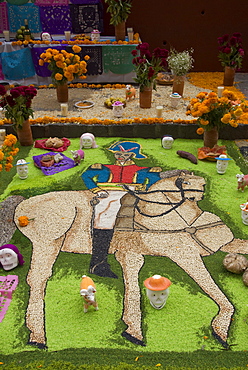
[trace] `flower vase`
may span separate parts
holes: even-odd
[[[172,93],[177,93],[182,97],[183,95],[185,79],[185,76],[178,76],[174,75],[173,82],[173,88]]]
[[[204,131],[203,136],[204,143],[204,147],[207,147],[211,149],[218,143],[218,138],[219,134],[217,129],[216,128],[212,128],[214,129]]]
[[[139,98],[140,108],[151,108],[152,94],[152,87],[144,87],[142,92],[141,89],[139,93]]]
[[[235,74],[235,69],[231,67],[225,66],[224,75],[223,85],[226,86],[233,86]]]
[[[126,22],[124,22],[126,21],[122,22],[115,26],[115,35],[116,41],[125,41],[126,31]]]
[[[29,146],[33,145],[33,141],[32,132],[30,125],[29,119],[28,119],[24,121],[21,128],[18,128],[17,126],[16,133],[17,131],[17,136],[21,146]]]
[[[56,86],[57,98],[58,102],[63,103],[69,102],[68,101],[68,84],[66,83],[67,84],[58,85]]]

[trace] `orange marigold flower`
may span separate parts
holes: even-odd
[[[4,156],[4,152],[3,154],[2,150],[0,150],[0,161],[3,160]]]
[[[19,225],[22,227],[27,226],[29,223],[29,218],[26,216],[20,216],[18,219]]]
[[[231,118],[231,115],[232,114],[228,113],[226,114],[221,118],[221,122],[225,124],[228,124]]]
[[[90,58],[90,56],[89,55],[85,55],[84,58],[87,62]]]
[[[10,168],[13,168],[13,165],[10,163],[6,163],[5,167],[5,171],[8,172],[12,169]]]
[[[72,45],[74,46],[72,48],[73,52],[78,53],[82,51],[80,50],[82,50],[80,46],[76,45]]]
[[[55,76],[54,76],[57,81],[59,81],[63,79],[63,75],[59,73],[56,73]]]
[[[196,130],[197,134],[201,135],[202,134],[204,133],[204,129],[200,127],[201,128],[199,128]]]

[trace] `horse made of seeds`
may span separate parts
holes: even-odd
[[[248,242],[244,240],[234,239],[232,232],[221,220],[218,216],[200,209],[196,203],[203,198],[205,182],[203,178],[190,174],[182,173],[178,175],[162,179],[150,187],[149,191],[135,193],[126,188],[127,192],[121,200],[121,206],[116,220],[114,233],[109,252],[115,255],[122,268],[125,288],[124,307],[122,319],[127,326],[123,336],[136,344],[145,345],[142,331],[140,301],[139,272],[144,262],[144,255],[165,256],[171,259],[186,272],[219,307],[219,312],[213,319],[211,324],[214,335],[223,346],[227,348],[228,331],[234,311],[234,307],[212,278],[203,262],[202,257],[210,255],[219,250],[236,253],[248,253]],[[34,220],[24,228],[20,228],[21,232],[31,240],[33,245],[33,253],[27,280],[30,287],[30,296],[26,316],[26,324],[30,331],[30,344],[34,344],[41,348],[46,347],[46,338],[44,326],[44,304],[45,288],[48,280],[52,274],[53,265],[60,251],[78,253],[91,254],[92,248],[91,229],[92,201],[95,196],[89,190],[83,191],[59,191],[36,196],[23,201],[17,206],[15,214],[15,221],[18,226],[18,216],[25,215]]]

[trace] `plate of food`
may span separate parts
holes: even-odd
[[[106,99],[104,103],[105,107],[111,109],[113,108],[112,105],[114,103],[117,101],[119,101],[124,104],[123,105],[124,109],[126,106],[126,100],[124,98],[120,98],[116,97],[118,98],[111,97],[111,98]]]
[[[172,85],[173,83],[173,76],[171,74],[167,73],[159,72],[161,73],[158,73],[156,80],[158,84],[165,85]]]
[[[85,109],[90,108],[94,106],[94,102],[85,100],[83,101],[79,101],[74,104],[75,106],[76,107],[81,109]]]

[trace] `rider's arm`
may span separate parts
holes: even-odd
[[[137,171],[137,176],[136,181],[137,183],[146,184],[146,190],[152,185],[158,181],[161,180],[160,176],[161,168],[159,167],[154,167],[150,168],[147,168]]]
[[[94,193],[97,193],[102,190],[101,188],[97,186],[98,181],[99,182],[107,182],[109,178],[110,174],[110,170],[105,166],[101,164],[95,164],[91,166],[82,174],[82,180],[83,180],[86,187]]]

